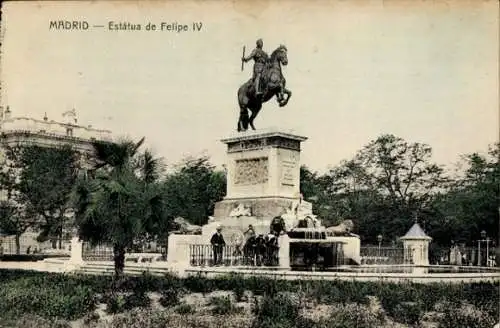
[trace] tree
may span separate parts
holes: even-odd
[[[0,184],[2,199],[0,202],[0,229],[6,234],[15,236],[16,254],[20,254],[20,236],[30,228],[38,223],[38,218],[33,215],[33,211],[25,204],[21,202],[19,187],[20,183],[20,175],[22,171],[21,156],[22,147],[3,146],[3,152],[4,158],[0,172]]]
[[[11,200],[2,200],[0,203],[0,227],[3,233],[15,236],[15,244],[16,254],[20,254],[21,245],[20,244],[20,236],[29,228],[35,224],[30,218],[23,210],[23,208]]]
[[[452,240],[470,243],[478,239],[482,230],[486,231],[489,237],[498,240],[500,201],[500,166],[499,162],[500,144],[497,143],[489,148],[488,154],[482,155],[477,152],[463,156],[465,167],[464,175],[452,184],[448,193],[437,199],[434,205],[435,210],[439,215],[439,219],[432,227],[432,233],[436,235],[442,243],[448,243]]]
[[[75,180],[76,160],[76,154],[70,146],[52,147],[42,147],[34,145],[27,146],[4,146],[6,160],[0,175],[0,182],[5,198],[1,205],[3,216],[1,225],[3,230],[16,235],[16,244],[19,246],[19,236],[31,227],[41,228],[39,240],[44,241],[50,237],[58,237],[61,241],[64,226],[69,208],[69,196]],[[20,248],[16,246],[18,253]]]
[[[125,255],[126,250],[132,247],[136,240],[150,234],[155,234],[154,230],[163,218],[164,201],[158,181],[160,174],[160,161],[153,158],[150,152],[139,153],[139,149],[144,142],[144,138],[137,143],[127,140],[116,143],[94,142],[95,154],[97,163],[88,175],[80,176],[74,190],[75,219],[80,237],[94,245],[101,243],[111,244],[113,248],[115,269],[115,277],[119,278],[123,274]]]
[[[335,224],[337,224],[341,216],[339,214],[338,198],[335,190],[330,188],[334,186],[327,175],[321,175],[316,172],[311,171],[307,166],[303,165],[300,168],[300,189],[304,200],[311,202],[313,207],[313,212],[321,218],[324,225],[329,226]]]
[[[312,171],[305,165],[301,165],[300,170],[300,189],[303,197],[307,200],[311,199],[313,200],[319,197],[322,191],[319,190],[318,179],[318,174]]]
[[[449,180],[445,177],[443,168],[431,162],[432,150],[430,146],[419,143],[409,143],[402,139],[393,135],[382,135],[368,144],[356,154],[354,158],[343,163],[329,172],[331,189],[337,191],[344,205],[344,215],[355,218],[359,227],[370,227],[370,231],[361,231],[369,241],[375,241],[377,234],[381,233],[391,239],[395,239],[403,234],[415,216],[427,213],[427,209],[436,195],[445,191]]]
[[[168,202],[167,206],[168,215],[172,218],[179,216],[186,218],[190,222],[197,225],[202,225],[206,223],[209,217],[214,212],[215,203],[224,197],[226,189],[226,182],[225,173],[220,171],[216,171],[214,167],[209,161],[208,157],[201,157],[199,158],[186,158],[178,167],[176,171],[168,175],[164,183],[164,192]]]
[[[70,199],[71,191],[76,180],[76,175],[78,163],[77,153],[69,144],[58,147],[26,146],[21,148],[20,159],[20,164],[22,168],[20,175],[20,180],[16,188],[19,190],[19,202],[27,205],[35,215],[43,218],[43,223],[40,224],[41,232],[38,240],[43,241],[50,239],[59,239],[59,249],[62,245],[63,233],[71,208]]]

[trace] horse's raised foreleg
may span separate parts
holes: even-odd
[[[282,92],[278,92],[277,94],[276,92],[276,99],[279,105],[284,99],[283,94]]]
[[[280,107],[286,106],[288,102],[291,97],[292,93],[291,91],[283,87],[282,92],[285,96],[286,94],[286,98],[282,99],[282,100],[279,104]]]

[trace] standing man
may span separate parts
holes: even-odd
[[[248,230],[244,233],[246,241],[252,237],[255,237],[256,235],[255,231],[252,225],[251,224],[248,226]]]
[[[261,75],[264,69],[269,57],[267,53],[263,49],[263,42],[261,38],[256,41],[256,47],[251,53],[248,57],[242,57],[242,62],[247,62],[252,59],[254,60],[253,77],[253,81],[255,88],[257,96],[263,93],[260,87],[260,83]]]
[[[213,250],[214,261],[214,265],[218,265],[222,262],[222,258],[223,248],[226,244],[224,239],[221,233],[221,229],[222,230],[220,226],[218,226],[216,232],[212,237],[210,242],[211,242]]]

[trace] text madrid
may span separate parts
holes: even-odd
[[[170,23],[162,22],[157,24],[153,23],[148,23],[143,25],[139,24],[135,24],[128,22],[121,22],[109,21],[107,26],[108,30],[115,30],[117,31],[122,30],[131,31],[150,30],[154,30],[180,33],[181,32],[190,31],[189,25],[176,22]],[[59,21],[50,21],[49,25],[49,29],[64,30],[88,30],[91,25],[86,21],[67,21],[61,20]],[[193,31],[201,31],[203,24],[200,22],[193,22],[191,29]],[[105,27],[101,25],[94,25],[94,27]]]

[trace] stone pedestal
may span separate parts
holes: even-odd
[[[177,266],[182,268],[190,266],[190,245],[198,245],[209,244],[210,239],[204,238],[204,236],[198,235],[180,235],[172,234],[168,236],[167,255],[167,260],[169,264],[174,264]]]
[[[279,265],[281,269],[285,269],[286,270],[290,269],[290,239],[288,235],[284,234],[279,237],[278,246],[279,244]]]
[[[72,272],[76,270],[78,270],[84,265],[83,256],[83,242],[77,237],[73,237],[71,240],[71,245],[70,258],[64,266],[63,271],[68,272]]]
[[[83,244],[79,239],[78,237],[73,237],[71,241],[71,248],[70,263],[74,265],[81,265],[84,263],[82,254],[83,250]]]
[[[227,146],[227,190],[226,197],[215,205],[213,222],[204,228],[213,233],[216,225],[222,225],[224,236],[234,234],[236,230],[245,231],[251,223],[258,233],[268,233],[270,220],[291,210],[300,200],[300,145],[308,138],[280,130],[269,129],[265,130],[248,131],[234,135],[222,140]],[[224,234],[226,227],[232,232]]]
[[[226,200],[256,198],[260,199],[277,198],[298,198],[300,191],[300,143],[308,138],[290,133],[277,130],[260,130],[240,133],[222,140],[227,146],[227,174],[227,191]]]
[[[300,189],[300,158],[301,142],[308,139],[293,133],[274,129],[265,130],[249,131],[237,133],[221,141],[227,145],[227,189],[225,198],[215,204],[214,213],[207,224],[202,227],[202,234],[198,236],[181,235],[169,237],[168,262],[189,265],[189,245],[198,243],[208,245],[218,226],[222,228],[222,234],[227,245],[241,245],[245,240],[244,232],[252,225],[256,234],[268,235],[271,222],[276,216],[283,216],[288,229],[292,227],[297,215],[312,215],[312,204],[301,200]],[[288,234],[279,238],[280,249],[279,254],[281,268],[288,269],[290,265],[289,254],[290,250]]]

